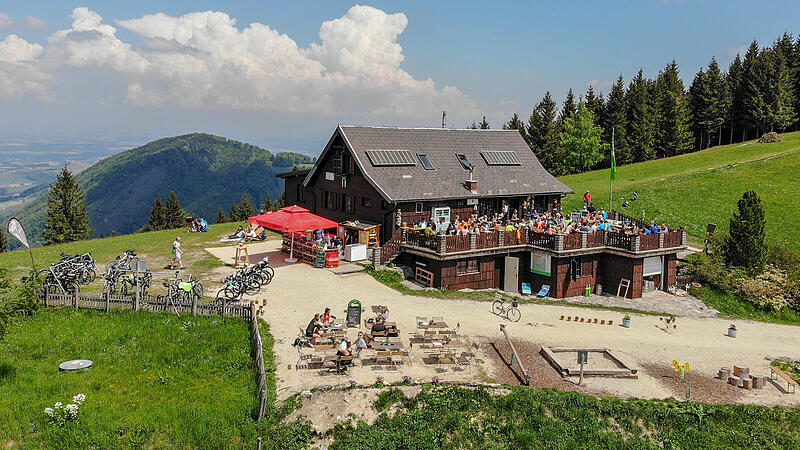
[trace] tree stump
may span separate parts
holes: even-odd
[[[753,379],[749,376],[745,378],[742,378],[742,387],[747,390],[752,390],[753,388]]]
[[[724,368],[720,368],[718,375],[718,379],[724,381],[722,382],[727,382],[730,376],[730,368],[728,367],[722,367]]]
[[[741,378],[737,376],[733,375],[735,376],[730,376],[729,380],[729,384],[733,385],[734,386],[739,387],[739,386],[741,382]]]
[[[765,385],[766,380],[766,376],[754,375],[752,376],[753,382],[753,388],[756,389],[763,389]]]
[[[733,375],[741,378],[745,378],[749,376],[749,367],[739,366],[734,365],[733,368]]]

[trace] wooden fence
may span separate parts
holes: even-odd
[[[570,250],[577,249],[581,248],[582,242],[582,237],[581,233],[571,233],[564,236],[563,250]]]
[[[446,253],[456,252],[471,250],[470,243],[470,235],[451,235],[445,237],[446,243]]]
[[[652,234],[650,235],[640,235],[640,251],[653,250],[659,248],[659,234]]]
[[[498,247],[498,241],[499,243],[498,234],[499,233],[493,232],[484,233],[482,232],[476,235],[476,246],[478,249],[493,248]]]
[[[265,369],[263,355],[263,344],[259,329],[259,325],[255,312],[256,308],[254,303],[251,303],[251,336],[253,344],[253,356],[256,362],[257,374],[257,386],[259,397],[259,405],[256,414],[256,420],[263,422],[265,414],[268,398],[265,373]]]
[[[154,312],[163,312],[184,313],[199,316],[223,316],[240,317],[250,321],[253,317],[251,307],[247,304],[229,303],[224,305],[216,302],[199,301],[175,302],[170,301],[165,297],[158,297],[146,296],[140,299],[134,295],[110,295],[106,293],[82,293],[79,289],[70,294],[57,293],[46,290],[40,301],[44,306],[51,307],[59,306],[80,309],[89,309],[109,312],[112,309],[119,309],[142,310]]]

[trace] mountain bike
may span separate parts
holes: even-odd
[[[518,308],[518,301],[516,298],[512,299],[510,305],[506,306],[504,297],[495,297],[498,299],[493,302],[492,311],[496,314],[500,316],[505,316],[509,320],[513,322],[517,322],[521,319],[521,314]]]

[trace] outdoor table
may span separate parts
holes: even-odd
[[[344,330],[347,328],[346,327],[345,323],[338,322],[340,323],[333,323],[329,324],[326,328],[329,330],[333,330],[335,331],[340,330]]]
[[[437,322],[435,323],[429,323],[426,325],[419,325],[419,328],[424,329],[440,329],[449,328],[446,322]]]
[[[371,308],[373,313],[378,314],[389,311],[387,310],[389,309],[385,306],[377,305],[372,305]]]
[[[405,348],[403,344],[398,342],[391,342],[387,343],[381,343],[372,347],[375,349],[378,350],[402,350]]]

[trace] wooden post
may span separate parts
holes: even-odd
[[[48,305],[49,297],[50,293],[49,286],[45,285],[44,290],[44,306],[47,307]]]
[[[223,294],[222,308],[220,314],[220,315],[224,316],[226,307],[227,305],[227,299]]]
[[[251,321],[256,322],[256,309],[255,302],[251,301],[250,304],[251,317]]]
[[[136,284],[135,289],[135,293],[133,306],[133,310],[135,310],[135,311],[139,309],[140,296],[139,281],[139,277],[135,275],[135,280]]]
[[[78,284],[76,284],[74,292],[73,301],[74,309],[78,310],[78,298],[80,290],[80,285]]]
[[[104,289],[105,305],[105,312],[109,312],[110,310],[110,293],[108,289]]]
[[[195,316],[197,315],[197,297],[196,295],[192,295],[192,315]]]

